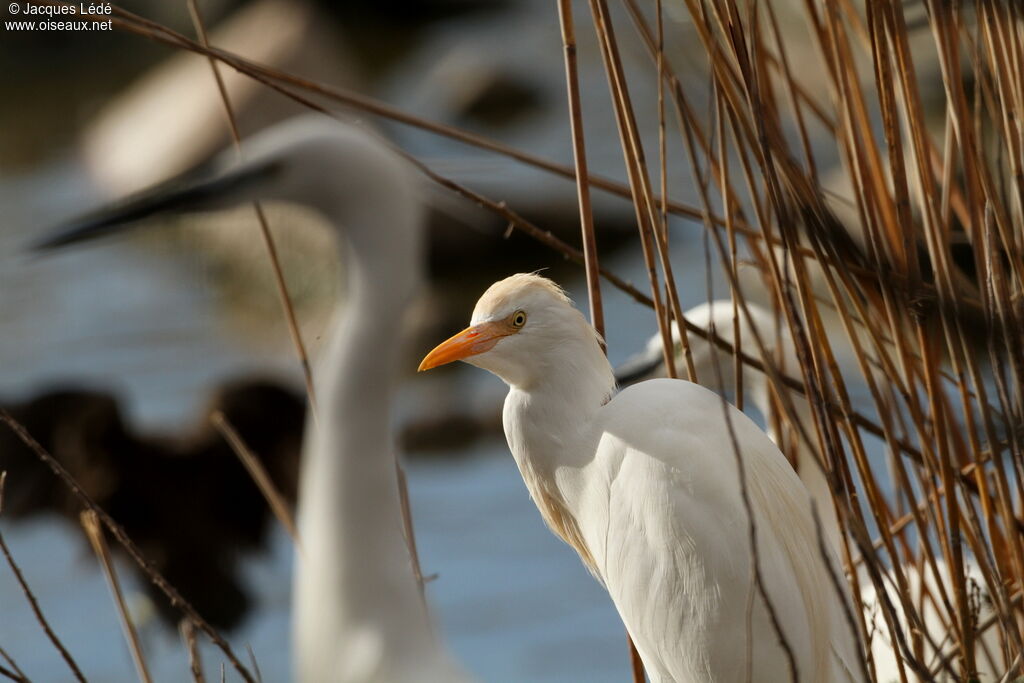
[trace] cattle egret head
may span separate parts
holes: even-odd
[[[552,281],[534,274],[517,274],[493,284],[480,298],[473,312],[470,326],[438,346],[423,359],[419,369],[424,371],[459,359],[493,373],[510,385],[525,389],[543,383],[548,379],[566,372],[601,369],[611,385],[612,379],[603,358],[599,337],[561,288]]]

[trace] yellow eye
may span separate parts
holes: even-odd
[[[519,310],[514,313],[511,318],[511,326],[517,329],[521,328],[525,325],[527,317],[525,311]]]

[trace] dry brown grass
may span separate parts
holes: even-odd
[[[736,276],[736,224],[745,224],[761,237],[738,235],[797,344],[803,386],[815,413],[813,441],[822,457],[842,525],[847,566],[862,563],[880,595],[887,636],[899,644],[905,667],[899,676],[974,678],[979,670],[1002,676],[1021,652],[1020,594],[1024,565],[1018,517],[1024,461],[1020,448],[1022,365],[1020,355],[1024,222],[1021,56],[1024,52],[1024,12],[1019,4],[991,2],[954,3],[925,0],[931,45],[913,54],[902,3],[870,0],[865,3],[805,0],[799,8],[823,69],[816,81],[794,73],[774,3],[727,0],[685,0],[690,19],[704,48],[714,95],[711,121],[699,120],[654,40],[644,9],[627,0],[631,17],[676,102],[681,143],[688,152],[709,234],[740,310],[746,297]],[[833,153],[851,180],[855,223],[841,224],[818,175],[819,158]],[[945,99],[937,112],[925,110],[920,96],[921,62],[937,64]],[[984,625],[998,633],[996,651],[979,649],[979,589],[991,599],[991,615]],[[867,430],[884,440],[890,466],[886,472],[868,458]],[[843,368],[837,361],[837,326],[844,331],[856,368]],[[792,387],[762,358],[783,406]],[[926,600],[946,627],[941,635],[923,626]],[[855,407],[848,384],[866,384],[872,403]],[[834,141],[834,149],[814,148],[810,122]],[[930,575],[930,590],[913,590],[908,568]],[[643,159],[632,135],[622,135],[626,154]],[[929,114],[946,119],[939,135],[929,129]],[[709,217],[720,206],[725,232]],[[671,270],[663,269],[661,282],[671,291]],[[861,636],[869,637],[869,624],[861,618]],[[611,33],[598,18],[598,34]]]

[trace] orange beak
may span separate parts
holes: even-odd
[[[513,332],[501,321],[492,321],[470,327],[453,336],[436,347],[425,356],[419,366],[418,371],[424,371],[458,360],[482,353],[494,347],[499,340]]]

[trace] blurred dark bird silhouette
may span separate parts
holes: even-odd
[[[268,380],[239,379],[220,386],[191,432],[173,436],[139,435],[126,424],[116,399],[108,393],[84,389],[58,389],[7,409],[69,471],[89,496],[119,522],[161,573],[216,627],[230,629],[240,624],[252,601],[237,572],[242,553],[258,550],[265,543],[272,515],[264,498],[229,445],[209,421],[213,413],[220,410],[257,457],[287,501],[295,502],[299,456],[306,407],[302,395]],[[4,514],[14,520],[48,512],[58,513],[77,525],[80,509],[74,497],[10,431],[0,429],[0,469],[10,472]],[[175,624],[180,616],[159,590],[143,579],[160,616],[169,624]]]
[[[192,428],[175,435],[140,434],[127,423],[117,399],[112,393],[81,387],[63,387],[45,391],[28,400],[5,406],[14,418],[69,471],[85,492],[125,528],[150,561],[209,622],[226,630],[239,625],[251,607],[251,599],[237,572],[242,555],[262,549],[273,516],[263,497],[223,436],[212,425],[210,417],[220,410],[262,464],[289,505],[296,501],[298,467],[307,404],[300,394],[272,380],[234,379],[217,388]],[[0,471],[8,471],[3,516],[16,521],[48,513],[62,516],[78,528],[79,502],[34,454],[9,430],[0,429]],[[449,414],[413,420],[405,425],[401,440],[408,450],[424,453],[448,452],[468,446],[480,438],[500,433],[500,422],[466,414]],[[164,622],[174,627],[180,614],[139,572],[148,594]]]

